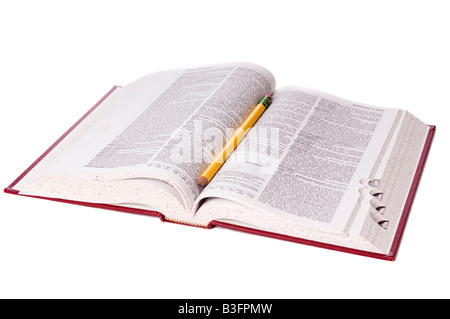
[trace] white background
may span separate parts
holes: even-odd
[[[220,229],[206,230],[164,223],[155,218],[0,194],[0,297],[57,298],[296,298],[336,297],[381,298],[450,297],[449,214],[449,173],[448,164],[450,89],[450,8],[445,1],[187,1],[79,1],[2,1],[0,7],[0,69],[1,145],[0,186],[6,187],[49,146],[114,85],[124,85],[147,73],[168,69],[234,61],[248,61],[263,65],[273,72],[280,87],[286,85],[300,85],[322,90],[344,98],[374,105],[407,109],[426,123],[437,125],[437,132],[396,261],[389,262]]]

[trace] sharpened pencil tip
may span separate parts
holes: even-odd
[[[198,179],[198,184],[203,187],[207,185],[208,183],[208,179],[206,177],[202,176],[201,175]]]

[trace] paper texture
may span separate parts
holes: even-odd
[[[245,63],[232,63],[166,71],[147,75],[113,92],[16,185],[21,194],[130,207],[144,207],[161,212],[169,220],[206,225],[215,219],[233,220],[282,234],[375,252],[387,252],[392,240],[428,130],[426,125],[402,110],[376,107],[342,99],[326,93],[300,87],[286,87],[276,90],[274,77],[269,71],[257,65]],[[262,96],[273,93],[273,102],[249,132],[209,184],[204,189],[197,184],[197,178],[251,111]],[[361,192],[361,179],[375,176],[382,179],[380,186],[384,194],[375,208],[369,192]],[[388,220],[391,228],[382,229],[377,221]],[[387,203],[386,213],[373,211]]]
[[[356,204],[359,176],[368,176],[375,162],[398,111],[359,105],[320,92],[294,87],[278,89],[274,96],[273,103],[260,119],[246,138],[247,143],[240,145],[201,195],[200,199],[211,197],[223,197],[255,206],[268,211],[290,217],[300,217],[303,221],[313,225],[342,230],[348,220],[349,208]]]

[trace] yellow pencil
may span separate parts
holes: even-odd
[[[203,187],[208,184],[213,177],[235,149],[241,141],[248,131],[256,122],[263,113],[269,106],[272,100],[272,95],[265,95],[259,102],[243,123],[239,128],[234,134],[232,138],[228,141],[224,148],[219,152],[215,158],[211,163],[203,172],[198,178],[198,184]]]

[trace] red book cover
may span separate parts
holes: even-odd
[[[214,220],[205,228],[210,229],[214,227],[222,227],[234,230],[267,237],[308,245],[364,256],[392,261],[395,260],[405,228],[424,168],[436,129],[435,126],[430,125],[428,133],[416,171],[413,180],[400,220],[392,245],[388,254],[381,254],[334,245],[281,234],[252,228]],[[82,122],[106,99],[120,86],[114,86],[111,90],[104,95],[99,101],[70,128],[36,160],[15,180],[9,186],[4,189],[5,193],[49,200],[79,205],[119,211],[158,217],[161,221],[168,222],[176,222],[165,218],[163,214],[156,211],[105,204],[94,203],[47,197],[21,194],[14,187],[68,135]],[[195,227],[201,227],[193,224],[186,224]]]

